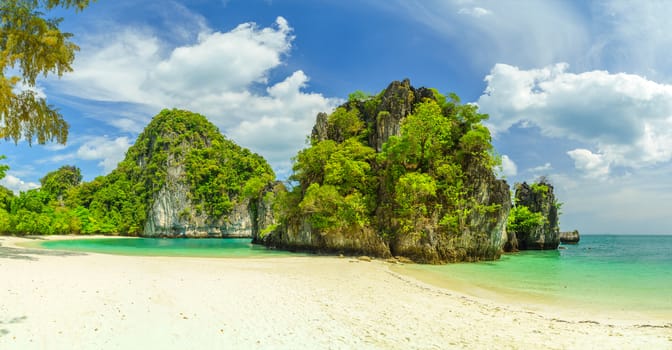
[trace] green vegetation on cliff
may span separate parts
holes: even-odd
[[[499,160],[493,155],[490,132],[480,123],[488,116],[478,113],[476,106],[460,104],[455,94],[449,99],[432,89],[414,89],[407,82],[396,82],[376,96],[358,92],[351,94],[349,101],[328,116],[319,115],[309,146],[296,156],[291,180],[296,185],[281,200],[279,219],[284,226],[267,240],[272,245],[335,251],[347,251],[380,255],[405,255],[418,261],[435,262],[497,258],[500,252],[499,238],[493,236],[499,234],[508,210],[508,186],[503,187],[505,199],[492,199],[491,187],[498,187],[492,170]],[[295,243],[307,234],[313,237],[310,244]],[[486,217],[488,222],[476,222],[476,216]]]
[[[553,187],[546,178],[542,177],[537,182],[530,184],[524,183],[515,185],[515,195],[514,205],[509,216],[507,224],[507,242],[504,248],[509,251],[532,249],[556,249],[559,243],[559,211],[561,204],[555,198]]]
[[[218,218],[228,213],[235,202],[246,196],[259,196],[264,187],[275,178],[273,171],[263,158],[239,146],[227,139],[203,116],[190,112],[178,110],[164,110],[155,117],[129,149],[124,160],[109,175],[99,177],[90,182],[81,183],[80,169],[72,166],[65,166],[44,176],[41,180],[42,188],[23,192],[17,198],[8,191],[0,191],[0,232],[18,234],[109,233],[131,235],[143,234],[148,211],[152,206],[157,193],[165,184],[169,177],[167,172],[181,170],[188,185],[187,196],[195,214]]]
[[[195,212],[217,217],[231,210],[233,201],[241,194],[250,180],[254,183],[274,181],[275,175],[267,162],[261,157],[225,138],[214,125],[201,115],[181,110],[163,110],[152,121],[139,136],[136,142],[127,152],[126,158],[110,176],[113,183],[130,181],[136,185],[135,193],[141,203],[151,207],[153,197],[164,185],[168,176],[169,166],[183,170],[189,185],[189,198],[194,204]]]

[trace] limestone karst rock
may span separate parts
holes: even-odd
[[[580,240],[580,235],[578,230],[573,230],[575,231],[561,232],[559,234],[559,239],[561,243],[568,244],[575,244],[579,242]]]
[[[536,223],[532,224],[511,232],[507,232],[508,237],[508,241],[506,245],[506,250],[512,251],[519,250],[540,250],[557,249],[560,242],[558,215],[558,207],[554,192],[553,186],[544,179],[531,185],[524,183],[515,185],[515,205],[528,208],[530,213],[538,215],[539,219]]]
[[[409,80],[393,82],[378,95],[362,99],[352,99],[330,114],[318,113],[311,137],[312,146],[326,150],[325,158],[338,157],[342,160],[350,156],[354,149],[367,155],[350,163],[346,160],[342,164],[347,169],[355,164],[346,174],[366,172],[366,178],[351,185],[357,189],[352,189],[324,174],[325,170],[316,169],[313,177],[306,175],[307,169],[298,169],[298,183],[293,193],[296,198],[287,211],[282,224],[262,240],[266,245],[280,248],[388,257],[392,255],[407,257],[419,262],[438,263],[498,258],[506,239],[505,232],[506,219],[511,206],[509,188],[505,181],[496,179],[489,161],[490,135],[480,124],[481,117],[473,106],[460,105],[458,101],[448,101],[433,89],[412,87]],[[403,142],[403,123],[421,104],[433,100],[434,116],[442,126],[443,146],[436,146],[432,151],[441,164],[424,161],[394,161],[393,150],[385,150],[387,141]],[[403,181],[391,174],[395,168],[409,175],[406,179],[426,180],[431,192],[435,185],[439,190],[428,194],[427,202],[418,198],[411,207],[404,209],[397,204],[401,197],[395,188]],[[335,211],[360,198],[365,198],[360,203],[367,207],[357,212],[359,222],[352,224],[331,226],[323,221],[314,220],[321,204]],[[329,203],[329,198],[339,198],[340,202]],[[321,195],[305,199],[321,190]],[[472,144],[483,149],[470,150]],[[333,222],[340,219],[329,217]],[[408,188],[412,192],[415,184]]]
[[[252,237],[272,223],[270,205],[264,198],[264,190],[272,185],[275,177],[271,168],[262,157],[247,150],[226,139],[213,124],[199,114],[174,109],[163,111],[155,116],[128,151],[125,158],[107,180],[107,186],[113,186],[117,178],[131,184],[126,186],[135,189],[135,193],[124,194],[141,203],[136,207],[144,209],[144,220],[138,220],[142,228],[139,235],[147,237]]]

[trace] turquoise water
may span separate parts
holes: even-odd
[[[408,265],[405,269],[421,274],[425,280],[448,286],[452,285],[465,292],[487,297],[537,300],[545,304],[575,306],[654,314],[672,320],[672,236],[635,236],[596,235],[582,237],[578,245],[561,245],[562,249],[555,251],[529,251],[504,255],[500,261],[438,266]]]
[[[611,310],[641,313],[659,318],[672,320],[672,236],[582,236],[580,244],[574,245],[561,245],[562,249],[554,251],[530,251],[504,255],[500,261],[444,265],[404,265],[400,270],[428,282],[481,297],[524,302],[536,301],[541,304],[572,308]],[[126,255],[192,257],[249,258],[297,256],[293,253],[267,249],[262,246],[251,244],[249,239],[159,239],[137,238],[97,238],[86,239],[47,241],[39,243],[43,248]]]
[[[91,239],[56,240],[42,242],[38,245],[44,248],[72,251],[91,252],[124,255],[147,256],[194,257],[206,257],[229,258],[297,256],[289,252],[268,249],[263,246],[251,244],[249,239],[222,238],[186,239],[134,238],[96,238]]]

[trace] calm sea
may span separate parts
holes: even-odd
[[[580,243],[575,245],[562,245],[558,251],[529,251],[505,255],[498,261],[437,266],[409,265],[402,267],[401,272],[408,272],[424,281],[455,289],[468,294],[489,298],[558,307],[601,310],[612,312],[616,311],[643,316],[649,315],[656,318],[672,320],[672,236],[622,235],[587,235],[581,237]]]
[[[297,255],[288,252],[268,249],[263,246],[251,244],[249,239],[236,239],[232,238],[226,239],[217,238],[193,239],[169,239],[147,238],[95,238],[93,239],[57,240],[40,242],[39,246],[51,249],[125,255],[151,256],[201,257],[235,258],[293,256]]]

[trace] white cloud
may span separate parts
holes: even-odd
[[[659,84],[636,75],[626,74],[611,74],[605,71],[593,71],[576,74],[567,72],[568,64],[558,64],[539,69],[525,70],[505,64],[496,64],[486,78],[487,88],[477,102],[481,110],[490,115],[488,125],[495,133],[506,130],[516,124],[537,126],[545,136],[566,138],[594,146],[597,151],[576,150],[569,153],[578,168],[594,175],[602,175],[614,166],[640,168],[672,159],[672,85]]]
[[[482,0],[465,2],[461,1],[429,0],[406,0],[378,1],[368,0],[371,5],[391,11],[404,19],[411,19],[436,32],[453,45],[459,45],[456,54],[463,53],[465,62],[476,65],[478,69],[487,69],[495,62],[504,62],[524,66],[540,66],[559,61],[583,61],[590,46],[590,25],[570,2],[554,1],[510,1]]]
[[[142,123],[142,120],[150,120],[142,115],[135,115],[135,118],[120,118],[111,120],[107,120],[109,124],[124,132],[139,133],[143,130],[147,123]]]
[[[608,0],[581,2],[571,1],[545,1],[523,0],[514,1],[480,0],[467,1],[455,0],[390,0],[386,1],[368,0],[368,4],[390,11],[402,19],[411,19],[435,31],[452,44],[458,45],[465,58],[479,69],[486,69],[496,62],[502,62],[528,68],[543,66],[561,61],[583,70],[606,69],[646,76],[662,82],[672,82],[672,70],[669,63],[669,48],[672,44],[672,1],[636,1]]]
[[[97,164],[102,167],[105,174],[110,173],[125,156],[125,153],[131,144],[127,137],[118,137],[114,139],[110,139],[106,136],[94,137],[89,139],[80,146],[76,153],[77,158],[85,160],[99,160],[101,161]]]
[[[555,185],[557,199],[565,204],[562,208],[561,225],[563,230],[578,229],[583,233],[594,234],[598,233],[621,234],[672,234],[672,224],[669,219],[669,204],[672,200],[672,182],[660,180],[669,178],[672,168],[672,162],[638,170],[636,174],[616,175],[609,178],[594,178],[570,176],[566,177],[552,176],[552,180]]]
[[[528,169],[528,171],[534,173],[545,172],[551,170],[552,170],[552,168],[551,163],[547,162],[545,164]]]
[[[586,173],[587,177],[598,178],[606,177],[609,173],[609,163],[603,155],[595,154],[588,150],[584,149],[575,149],[566,153],[574,160],[576,168]]]
[[[0,179],[0,185],[1,185],[11,190],[15,193],[23,192],[40,187],[40,184],[33,182],[26,182],[15,176],[10,174],[6,174],[4,178]]]
[[[517,174],[517,166],[514,161],[510,159],[507,155],[502,155],[501,160],[502,160],[502,164],[501,164],[503,175],[510,177],[511,176],[516,176]]]
[[[460,14],[472,16],[478,18],[492,13],[488,10],[481,7],[474,7],[472,8],[461,8],[458,12],[458,14]]]
[[[110,28],[111,30],[87,37],[74,65],[74,72],[63,76],[60,80],[54,82],[58,89],[68,94],[85,99],[109,102],[129,102],[145,104],[154,104],[159,103],[156,97],[151,95],[143,86],[150,71],[159,64],[162,47],[162,43],[148,31],[137,28]]]
[[[113,28],[100,37],[90,37],[75,62],[74,72],[55,84],[62,84],[64,92],[84,99],[126,103],[126,115],[107,118],[107,123],[124,131],[136,132],[147,123],[152,114],[163,108],[183,108],[205,115],[234,141],[266,157],[277,170],[288,169],[291,158],[304,143],[305,138],[310,132],[316,113],[323,111],[328,112],[340,101],[324,97],[320,94],[303,92],[309,79],[303,71],[296,71],[279,82],[269,83],[272,71],[283,64],[283,58],[290,53],[293,39],[292,29],[284,18],[278,17],[273,26],[262,28],[253,23],[244,23],[228,32],[214,32],[208,29],[200,29],[196,42],[182,46],[172,47],[153,32],[127,28],[118,30]],[[106,118],[96,116],[100,121]]]
[[[185,100],[211,94],[215,95],[228,91],[241,91],[254,82],[267,83],[267,71],[281,64],[281,56],[289,51],[293,38],[290,27],[284,18],[277,17],[275,28],[266,28],[260,29],[253,23],[242,24],[229,32],[204,33],[199,35],[198,44],[175,48],[167,59],[162,60],[149,74],[144,86],[149,90],[158,89],[165,96],[177,97]]]
[[[60,162],[72,160],[76,158],[76,154],[74,153],[61,153],[48,157],[48,158],[36,160],[37,165],[38,164],[51,163],[60,163]]]
[[[272,86],[267,89],[268,96],[247,99],[233,115],[259,115],[259,118],[244,121],[229,129],[228,134],[233,139],[254,150],[263,150],[263,155],[273,165],[279,175],[288,174],[290,169],[290,158],[305,146],[305,139],[314,124],[317,113],[331,110],[338,101],[334,99],[327,100],[322,95],[313,93],[304,93],[300,91],[308,81],[308,77],[301,71],[297,71],[283,81]],[[214,118],[215,123],[220,124],[225,122],[218,118]]]
[[[70,145],[68,144],[52,143],[42,145],[46,150],[53,151],[60,151],[65,149]]]
[[[88,37],[74,65],[74,72],[63,77],[65,91],[75,96],[99,101],[147,104],[158,107],[187,103],[193,99],[217,98],[228,92],[243,92],[253,83],[266,83],[269,70],[280,65],[282,56],[289,51],[293,38],[290,27],[284,18],[278,17],[274,27],[260,28],[254,23],[241,24],[229,32],[211,32],[205,29],[199,33],[195,44],[170,48],[170,43],[161,41],[157,34],[140,28],[114,28],[104,33]]]
[[[14,93],[20,93],[25,91],[29,91],[33,93],[37,98],[46,99],[46,94],[43,87],[38,84],[34,86],[27,85],[27,84],[22,81],[20,81],[15,85],[14,89]],[[11,77],[11,72],[10,75]]]

